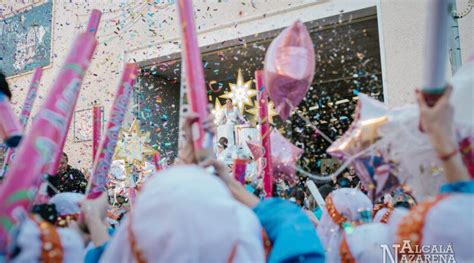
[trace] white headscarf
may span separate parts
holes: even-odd
[[[474,214],[474,195],[470,194],[453,194],[435,203],[429,209],[425,217],[415,216],[422,219],[421,239],[420,246],[432,246],[434,245],[441,246],[444,251],[451,245],[456,262],[474,262],[474,226],[473,222]],[[394,242],[401,241],[402,237],[400,237],[399,232],[404,226],[412,227],[414,225],[413,216],[417,214],[417,208],[424,206],[428,202],[424,202],[415,207],[404,217],[400,221],[395,230]],[[414,229],[409,235],[414,237],[417,233]]]
[[[384,254],[381,246],[386,245],[391,248],[389,232],[389,226],[385,224],[379,223],[369,223],[371,224],[366,224],[356,227],[352,233],[345,235],[345,240],[350,254],[353,259],[358,263],[385,262],[383,258]]]
[[[329,194],[328,197],[332,198],[333,203],[337,211],[344,216],[351,222],[357,221],[362,219],[360,211],[365,210],[372,211],[372,203],[368,197],[359,190],[350,188],[342,188],[334,191]],[[326,209],[323,209],[323,213],[319,224],[317,230],[320,239],[327,253],[327,262],[339,262],[339,246],[344,230],[337,224],[333,220]]]
[[[474,128],[474,113],[472,110],[472,102],[474,99],[474,74],[472,74],[474,69],[474,53],[471,56],[455,74],[450,82],[453,87],[453,91],[452,95],[450,99],[451,104],[455,107],[454,118],[454,122],[460,126],[465,127],[472,129]]]
[[[37,223],[29,218],[25,218],[15,231],[18,231],[14,241],[17,248],[19,249],[20,253],[8,261],[12,263],[23,263],[40,262],[41,258],[42,248],[46,244],[42,244],[41,233]],[[63,253],[63,263],[79,262],[83,262],[84,245],[83,241],[78,233],[71,229],[65,228],[55,228],[59,235]]]
[[[449,197],[438,204],[430,210],[425,221],[422,244],[424,245],[441,244],[447,245],[452,244],[457,262],[474,262],[474,225],[473,221],[474,217],[474,195],[470,194],[457,194]]]
[[[85,197],[85,195],[79,193],[65,192],[63,193],[59,193],[57,194],[49,200],[49,203],[55,205],[56,210],[60,216],[75,214],[80,212],[80,204]]]
[[[226,262],[235,251],[233,262],[264,262],[264,255],[261,234],[261,227],[257,218],[250,209],[233,199],[227,188],[216,176],[208,174],[205,170],[194,166],[178,166],[164,171],[150,179],[137,199],[134,209],[117,231],[116,235],[110,243],[100,262],[136,262],[130,241],[135,239],[137,250],[149,262]]]
[[[375,223],[391,223],[391,221],[400,221],[402,217],[408,213],[408,210],[404,208],[393,208],[393,210],[389,211],[389,209],[385,207],[379,210],[378,210],[373,219],[374,224]],[[388,212],[388,221],[386,222],[381,222],[383,218]]]

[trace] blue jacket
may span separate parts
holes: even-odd
[[[325,258],[324,249],[320,241],[315,228],[307,216],[301,208],[290,202],[277,198],[271,198],[262,201],[253,209],[265,230],[272,244],[272,248],[267,262],[272,263],[293,262],[314,263],[324,262]]]
[[[440,188],[440,192],[441,194],[450,193],[464,193],[473,194],[474,192],[474,180],[467,180],[465,181],[460,181],[452,183],[448,183],[441,186]]]
[[[109,240],[102,245],[98,247],[94,247],[87,251],[85,256],[84,258],[84,262],[87,263],[95,263],[99,262],[101,257],[103,253],[106,249],[109,243]],[[111,237],[112,238],[115,232],[115,229],[111,228],[108,229],[109,234]]]
[[[102,245],[103,246],[95,247],[93,248],[88,251],[87,252],[85,256],[84,261],[86,263],[94,263],[99,262],[102,255],[106,248],[107,248],[108,242],[107,242]]]

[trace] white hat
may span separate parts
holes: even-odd
[[[136,200],[134,209],[118,230],[101,259],[101,262],[137,262],[137,258],[143,258],[150,262],[225,262],[231,258],[236,262],[264,262],[264,254],[261,233],[262,229],[256,216],[251,210],[234,199],[223,182],[215,176],[196,166],[178,166],[162,171],[159,176],[152,177]]]
[[[80,203],[84,200],[85,196],[85,195],[79,193],[65,192],[63,193],[59,193],[52,197],[49,201],[50,204],[54,204],[59,216],[63,216],[75,214],[80,213]]]
[[[371,262],[385,262],[383,258],[384,254],[382,249],[382,245],[386,245],[391,248],[389,232],[389,228],[386,224],[376,223],[371,223],[356,227],[353,232],[349,234],[345,234],[340,244],[339,254],[342,259],[342,262],[356,262],[360,263]]]
[[[387,208],[385,207],[378,210],[373,219],[374,224],[375,223],[381,223],[386,224],[393,221],[399,222],[403,216],[405,216],[408,212],[408,210],[404,208]]]
[[[372,203],[368,197],[363,193],[360,190],[348,188],[342,188],[334,191],[329,194],[326,199],[326,205],[319,224],[317,230],[320,240],[325,248],[328,262],[339,262],[339,245],[344,231],[341,225],[343,222],[347,222],[351,223],[363,220],[362,211],[371,213],[372,209]]]
[[[474,68],[474,56],[470,56],[472,57],[467,61],[463,65],[455,74],[450,82],[453,87],[453,92],[451,96],[450,101],[455,108],[454,115],[454,122],[458,125],[465,127],[474,128],[474,113],[472,109],[472,102],[474,99],[474,76],[473,72]]]
[[[435,249],[436,244],[437,250],[446,256],[453,255],[456,262],[474,262],[474,226],[473,222],[474,214],[474,195],[470,194],[455,194],[451,195],[440,195],[417,205],[404,217],[398,225],[396,231],[396,237],[395,241],[402,246],[408,242],[413,250],[416,245],[429,247],[428,253],[424,253],[425,256],[434,254],[431,249]]]
[[[15,235],[12,247],[12,251],[19,251],[19,254],[11,254],[8,262],[15,263],[46,262],[56,262],[61,259],[63,263],[76,262],[83,262],[84,245],[83,241],[78,233],[71,229],[65,228],[57,228],[47,222],[25,217],[14,231]]]

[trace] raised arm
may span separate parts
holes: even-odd
[[[422,128],[429,137],[430,141],[440,160],[441,160],[445,175],[448,183],[455,183],[464,182],[469,183],[470,177],[467,169],[462,160],[458,145],[455,139],[453,118],[454,111],[453,106],[448,102],[452,92],[452,87],[449,87],[444,94],[433,107],[428,106],[421,92],[417,90],[416,95],[420,110],[420,123]]]

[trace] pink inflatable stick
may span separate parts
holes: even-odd
[[[160,164],[161,158],[161,157],[159,153],[155,153],[153,156],[153,162],[155,166],[155,170],[158,171],[162,170],[162,165]]]
[[[36,67],[33,74],[32,81],[29,88],[27,95],[20,114],[20,122],[24,129],[25,128],[30,117],[33,105],[36,98],[39,85],[42,75],[43,71],[41,67]]]
[[[208,103],[202,63],[198,44],[193,12],[192,0],[179,0],[177,3],[177,7],[181,28],[182,50],[186,83],[188,99],[192,111],[199,114],[199,120],[193,128],[194,138],[194,146],[196,150],[196,157],[200,160],[204,159],[211,155],[212,148],[210,144],[212,140],[206,133],[203,126],[203,121],[207,121],[208,111]]]
[[[110,167],[119,135],[120,130],[123,121],[126,114],[129,101],[131,94],[138,72],[138,65],[131,63],[125,65],[124,71],[112,107],[107,125],[107,129],[103,137],[94,162],[92,170],[91,177],[88,188],[89,198],[97,197],[102,192],[106,191],[106,187],[107,179]]]
[[[425,51],[425,59],[423,91],[425,99],[429,105],[434,105],[436,102],[442,95],[446,87],[446,77],[445,79],[447,65],[448,45],[449,33],[448,35],[449,24],[448,20],[450,13],[449,6],[450,4],[448,0],[433,0],[428,2],[429,15],[427,17],[427,33]]]
[[[64,137],[58,138],[58,139],[61,143],[60,149],[59,151],[55,153],[52,165],[49,168],[47,172],[50,175],[56,175],[59,164],[64,147],[65,144],[67,139],[67,132]],[[99,24],[101,15],[100,11],[93,9],[90,16],[86,31],[85,33],[91,34],[94,37]],[[67,129],[68,131],[71,124],[72,118],[68,116],[68,117]],[[94,30],[91,29],[94,28]],[[73,114],[73,112],[70,113]],[[91,56],[93,55],[92,53]]]
[[[98,30],[98,28],[100,21],[102,13],[98,10],[97,9],[93,9],[91,12],[88,23],[86,28],[86,32],[88,33],[92,33],[95,36]]]
[[[96,38],[92,34],[81,33],[75,41],[61,70],[37,116],[33,122],[32,126],[18,150],[15,158],[6,174],[5,182],[0,186],[0,244],[5,245],[8,233],[15,223],[14,214],[15,209],[29,209],[47,164],[51,162],[51,156],[61,150],[59,138],[65,137],[68,130],[67,124],[72,115],[79,93],[81,83],[97,44]],[[0,250],[4,251],[5,247],[0,245]]]
[[[272,159],[271,155],[270,126],[268,116],[268,104],[267,93],[264,84],[264,72],[260,70],[255,72],[256,83],[257,85],[257,96],[259,108],[260,135],[261,137],[262,145],[264,149],[263,160],[262,164],[263,166],[263,180],[265,195],[267,197],[272,197],[272,185],[273,181],[272,176]]]
[[[245,184],[245,178],[246,172],[247,160],[240,159],[236,159],[234,160],[233,169],[233,177],[243,185]]]
[[[25,128],[31,113],[32,108],[37,95],[38,88],[39,84],[42,74],[42,67],[38,67],[34,70],[32,81],[29,88],[28,92],[21,111],[19,120],[22,127]],[[4,163],[0,177],[3,177],[10,163],[12,158],[14,158],[14,148],[8,148],[5,158]]]
[[[101,131],[102,125],[102,110],[100,106],[95,105],[92,110],[93,120],[93,132],[92,147],[92,160],[94,161],[100,142]]]

